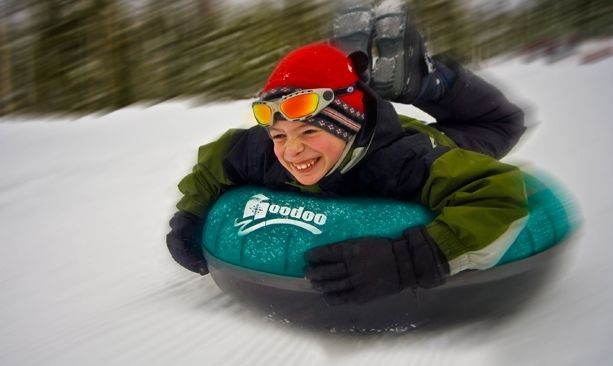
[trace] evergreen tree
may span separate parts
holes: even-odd
[[[329,37],[334,3],[329,1],[263,0],[236,11],[213,0],[147,0],[137,3],[120,0],[2,0],[0,11],[0,115],[10,112],[88,112],[119,108],[138,101],[155,102],[176,97],[200,97],[203,101],[252,97],[281,56],[297,46]],[[609,0],[533,0],[513,9],[503,1],[490,2],[483,8],[468,8],[463,0],[406,0],[432,53],[451,52],[462,61],[476,62],[516,50],[555,47],[594,37],[611,36],[613,32],[613,3]]]

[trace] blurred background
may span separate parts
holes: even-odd
[[[253,97],[278,59],[295,46],[329,37],[334,1],[210,0],[0,0],[0,115],[18,114],[74,113],[81,114],[118,109],[136,102],[155,103],[177,97],[191,97],[203,102]],[[408,2],[432,53],[451,52],[463,62],[477,67],[483,62],[501,57],[521,57],[526,62],[537,60],[553,63],[572,55],[577,46],[585,42],[610,39],[613,34],[613,0],[414,0]],[[589,63],[613,55],[613,48],[606,41],[603,46],[583,55],[580,62]]]

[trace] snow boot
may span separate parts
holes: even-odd
[[[422,78],[433,71],[432,63],[420,35],[409,16],[405,2],[401,0],[384,0],[375,8],[375,22],[373,40],[374,46],[378,55],[373,68],[371,85],[383,98],[411,105],[420,93],[422,86]]]
[[[365,67],[366,73],[363,77],[364,81],[368,82],[370,77],[371,61],[372,35],[374,24],[374,0],[357,0],[359,1],[341,0],[334,14],[331,44],[340,49],[348,55],[358,51],[363,53],[368,61],[368,67]]]

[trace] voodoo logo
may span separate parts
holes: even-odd
[[[243,236],[269,225],[291,225],[299,227],[317,235],[323,232],[316,226],[323,226],[327,220],[327,216],[321,213],[317,213],[307,210],[303,207],[295,207],[283,206],[270,202],[268,197],[262,194],[255,194],[247,202],[245,206],[242,219],[235,219],[234,226],[239,228],[238,235]]]

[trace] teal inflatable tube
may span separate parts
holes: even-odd
[[[310,287],[303,277],[304,253],[312,248],[356,237],[377,236],[398,238],[406,228],[429,223],[435,214],[422,205],[377,198],[333,198],[317,195],[275,191],[255,186],[244,186],[227,191],[214,205],[208,214],[202,241],[202,247],[208,262],[217,271],[229,271],[259,283],[281,288],[310,291]],[[530,216],[525,228],[500,260],[495,268],[485,271],[475,271],[473,278],[478,282],[487,278],[486,272],[501,274],[521,270],[522,266],[510,265],[527,261],[548,251],[563,241],[577,227],[569,199],[560,189],[544,183],[542,178],[525,174],[525,183],[527,188]]]

